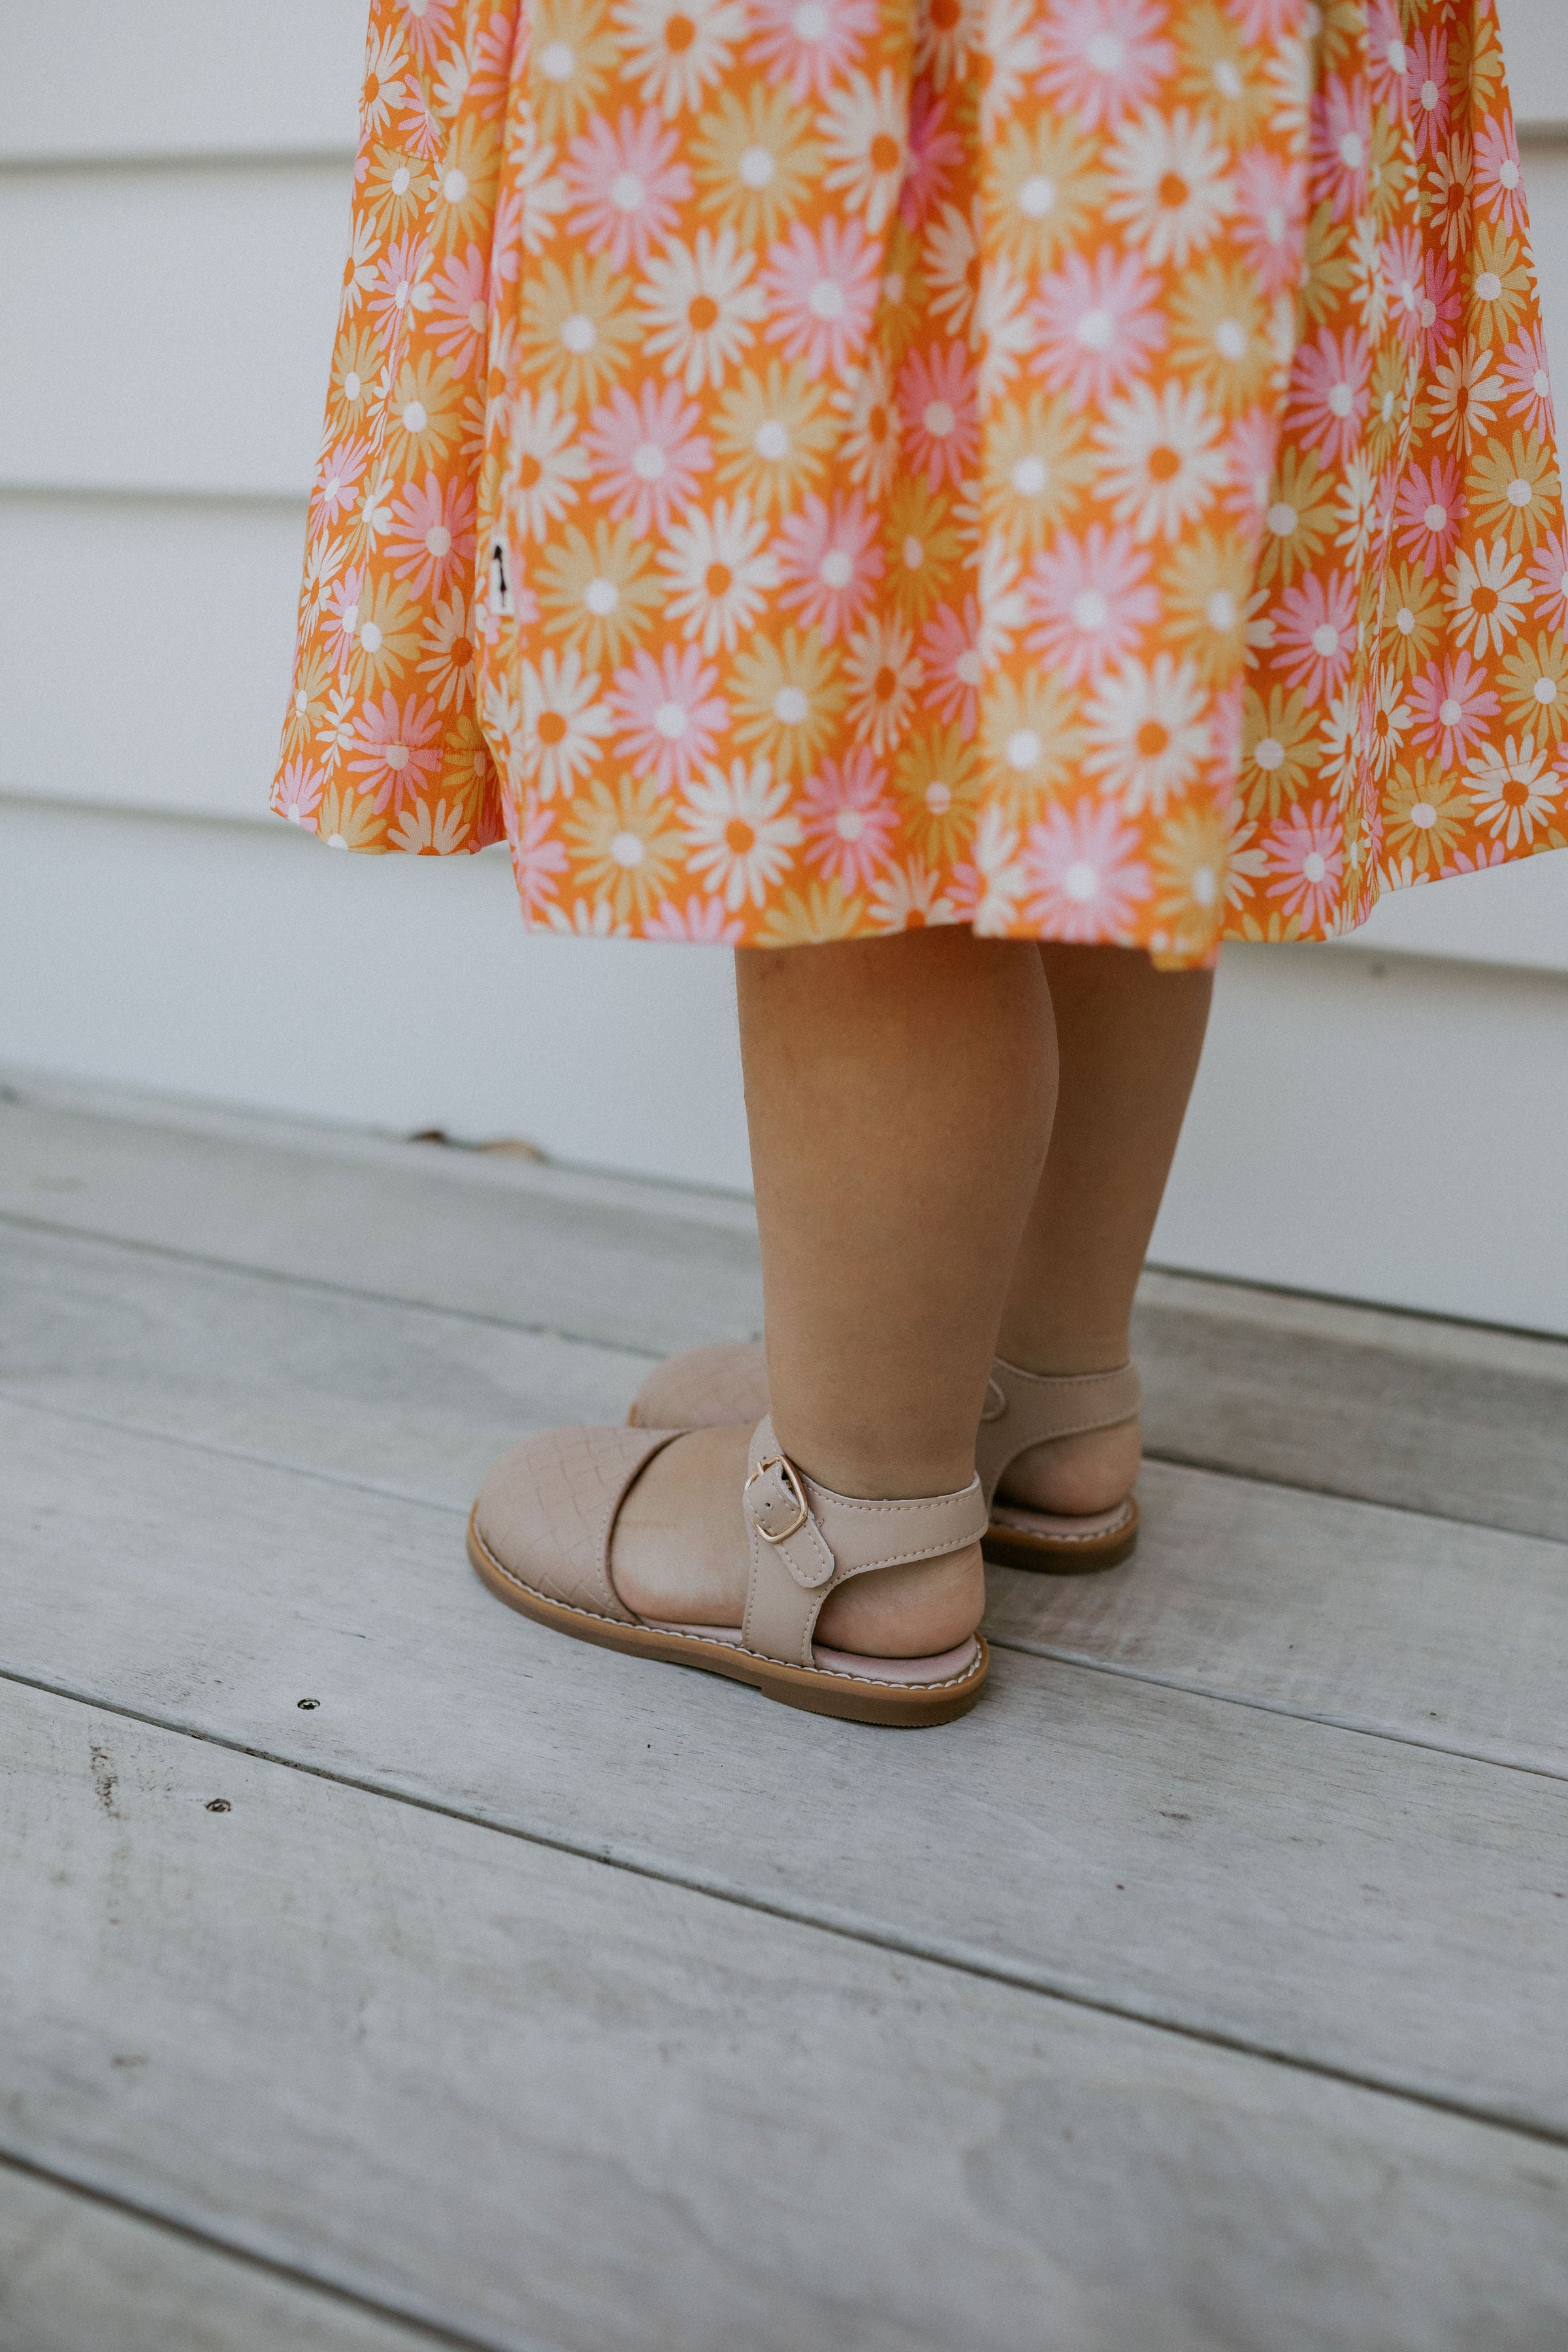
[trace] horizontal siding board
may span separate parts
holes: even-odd
[[[96,172],[0,176],[0,485],[307,495],[319,438],[346,239],[351,181],[350,166],[304,163],[283,168]]]
[[[266,820],[266,806],[287,695],[305,519],[304,504],[0,497],[0,708],[6,712],[0,790]],[[111,610],[114,625],[93,631],[93,658],[84,664],[80,624]]]
[[[263,9],[241,0],[158,0],[130,9],[120,0],[74,0],[70,9],[15,5],[0,15],[0,162],[106,155],[121,157],[348,149],[353,142],[367,0],[273,0]],[[1560,0],[1498,0],[1505,47],[1520,120],[1527,124],[1568,125],[1568,50]],[[92,60],[89,71],[68,69],[84,56]]]
[[[71,0],[71,5],[14,4],[0,11],[0,163],[87,156],[163,156],[195,153],[353,150],[368,0],[149,0],[132,7],[121,0]]]

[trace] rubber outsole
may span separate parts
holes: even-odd
[[[945,1724],[970,1711],[981,1695],[989,1671],[989,1647],[978,1635],[976,1662],[961,1678],[934,1685],[897,1687],[762,1658],[695,1635],[602,1617],[546,1597],[514,1576],[489,1551],[471,1513],[468,1529],[468,1559],[489,1591],[520,1613],[574,1638],[626,1654],[715,1674],[754,1686],[771,1700],[805,1711],[884,1727],[914,1728]]]
[[[1140,1528],[1137,1504],[1130,1499],[1130,1519],[1100,1535],[1080,1538],[1054,1536],[1043,1538],[993,1520],[982,1542],[983,1555],[989,1563],[1040,1573],[1062,1576],[1097,1573],[1123,1563],[1135,1549]]]

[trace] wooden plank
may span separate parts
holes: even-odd
[[[258,1151],[251,1139],[267,1123],[194,1116],[179,1127],[73,1115],[18,1101],[0,1102],[0,1215],[318,1281],[336,1290],[367,1292],[655,1353],[715,1338],[750,1338],[761,1330],[761,1280],[750,1204],[374,1138],[276,1125],[277,1147]]]
[[[0,1103],[0,1214],[448,1308],[650,1351],[760,1330],[761,1301],[749,1205],[668,1188],[624,1185],[324,1129],[157,1105],[60,1087],[17,1074],[24,1099]],[[1135,1341],[1148,1394],[1144,1433],[1152,1454],[1568,1541],[1568,1344],[1156,1273],[1142,1284]],[[161,1270],[141,1280],[129,1269],[115,1275],[132,1317],[158,1323]],[[339,1378],[396,1388],[395,1365],[350,1370],[346,1356]],[[64,1260],[43,1259],[70,1291]],[[378,1325],[353,1327],[374,1350]],[[464,1343],[453,1335],[449,1361],[460,1363]]]
[[[313,476],[347,235],[352,168],[343,163],[0,174],[0,312],[7,320],[0,352],[0,478],[5,486],[307,495]],[[104,350],[114,352],[115,396],[106,401],[100,391]]]
[[[366,13],[362,0],[272,0],[261,10],[242,0],[148,0],[130,12],[117,0],[74,0],[68,24],[57,10],[9,7],[0,16],[0,161],[321,150],[353,149]]]
[[[387,2319],[90,2197],[8,2166],[0,2158],[0,2352],[422,2352],[452,2339]]]
[[[774,2352],[843,2342],[955,2352],[1129,2345],[1433,2347],[1549,2342],[1568,2318],[1568,2156],[1462,2118],[1171,2037],[425,1812],[37,1693],[16,1692],[7,1708],[5,2012],[17,2024],[0,2058],[4,2129],[30,2157],[132,2185],[141,2201],[331,2281],[507,2345]]]
[[[1510,2116],[1568,2131],[1568,2047],[1558,2029],[1568,1948],[1568,1815],[1560,1781],[1001,1651],[993,1696],[970,1719],[918,1746],[773,1708],[746,1691],[574,1644],[500,1611],[466,1568],[460,1515],[0,1402],[0,1449],[7,1466],[0,1533],[0,1669],[204,1734],[961,1964]],[[1563,1763],[1560,1693],[1529,1567],[1509,1607],[1508,1566],[1549,1548],[1500,1536],[1488,1622],[1535,1702],[1540,1742]],[[1274,1623],[1280,1587],[1237,1577],[1230,1613]],[[1158,1582],[1166,1568],[1157,1509],[1142,1575]],[[1376,1677],[1383,1647],[1368,1634],[1366,1675]],[[1309,1519],[1324,1505],[1287,1497]]]

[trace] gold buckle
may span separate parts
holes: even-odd
[[[771,1531],[753,1517],[750,1522],[763,1541],[774,1545],[789,1539],[809,1522],[810,1513],[796,1470],[787,1457],[779,1453],[762,1460],[750,1474],[745,1483],[745,1492],[766,1472],[776,1467],[782,1470],[797,1508],[797,1517],[790,1527],[776,1532]]]

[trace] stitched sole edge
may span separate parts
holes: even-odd
[[[992,1521],[983,1540],[983,1554],[987,1562],[1036,1572],[1060,1575],[1096,1573],[1118,1565],[1131,1556],[1139,1537],[1138,1506],[1130,1497],[1128,1519],[1098,1535],[1077,1538],[1068,1535],[1039,1537]]]
[[[977,1634],[978,1656],[966,1675],[937,1685],[896,1686],[760,1658],[699,1637],[613,1620],[547,1598],[511,1574],[489,1552],[471,1512],[468,1528],[468,1556],[483,1582],[500,1600],[531,1619],[573,1637],[626,1654],[714,1673],[754,1686],[771,1699],[804,1710],[885,1727],[921,1727],[949,1722],[967,1712],[979,1697],[989,1670],[988,1644]]]

